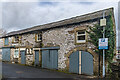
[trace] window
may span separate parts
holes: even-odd
[[[15,36],[15,38],[14,42],[19,42],[19,36]]]
[[[32,54],[32,48],[27,48],[26,50],[26,54]]]
[[[5,44],[3,45],[8,45],[9,43],[9,42],[8,38],[5,38]]]
[[[37,34],[37,41],[41,41],[42,39],[42,34]]]
[[[15,49],[14,56],[14,58],[19,58],[19,50],[17,49]]]
[[[86,42],[86,32],[84,31],[77,31],[76,35],[76,39],[77,41],[75,42],[79,43],[83,43]]]

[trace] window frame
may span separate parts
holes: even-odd
[[[19,49],[15,49],[14,52],[14,58],[19,58]],[[18,56],[16,57],[15,55],[18,51]]]
[[[80,30],[76,31],[76,43],[86,43],[86,38],[87,34],[86,36],[86,30]],[[78,40],[78,36],[85,36],[85,40]],[[84,34],[78,34],[78,32],[84,32]]]
[[[14,42],[19,42],[19,36],[17,35],[15,36],[14,37]],[[16,40],[16,37],[18,37],[18,40]]]
[[[37,35],[37,39],[38,43],[40,41],[42,41],[42,34],[40,33],[38,34]],[[41,37],[40,38],[40,36],[41,36]]]
[[[32,55],[33,53],[33,49],[31,48],[26,48],[26,54],[28,55]]]

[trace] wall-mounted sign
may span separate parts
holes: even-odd
[[[100,19],[100,26],[106,26],[106,19],[104,18],[105,19]]]
[[[99,41],[99,49],[108,49],[108,38],[100,38]]]

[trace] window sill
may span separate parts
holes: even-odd
[[[7,45],[3,45],[5,46],[9,46],[9,44]]]
[[[75,45],[86,44],[87,42],[86,41],[82,42],[77,42],[76,40]]]
[[[39,42],[41,42],[41,40],[39,41],[34,41],[38,43]]]

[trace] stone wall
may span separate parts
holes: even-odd
[[[35,47],[39,47],[40,46],[39,43],[38,44],[35,40],[35,34],[33,33],[27,33],[29,34],[25,34],[21,36],[21,42],[19,43],[13,43],[13,37],[9,37],[9,46],[21,46],[28,47],[26,46]]]
[[[0,39],[0,60],[2,60],[2,51],[3,43],[3,39]]]
[[[11,62],[14,61],[14,53],[15,51],[12,47],[11,49]]]
[[[35,34],[29,34],[31,33],[22,35],[21,47],[22,46],[30,45],[33,46],[34,43],[35,45]]]
[[[28,47],[26,46],[36,47],[40,47],[40,43],[37,43],[35,40],[35,34],[34,33],[32,34],[33,33],[30,33],[22,35],[22,37],[21,46],[25,46]]]
[[[22,37],[21,37],[21,42],[20,43],[14,43],[12,42],[13,41],[12,39],[13,39],[13,37],[9,37],[9,46],[16,46],[16,48],[19,48],[20,49],[20,48],[30,49],[34,47],[39,47],[40,46],[39,43],[37,43],[35,42],[35,34],[33,33],[32,35],[31,33],[26,34],[22,35]],[[27,55],[26,55],[26,63],[27,65],[32,65],[33,64],[33,53],[31,53],[31,55],[29,55],[28,53],[26,53]],[[14,56],[14,49],[11,49],[11,61],[13,61],[13,56]],[[21,63],[21,56],[19,56],[19,58],[18,58],[18,63]],[[19,54],[20,54],[20,51],[19,51]],[[33,52],[32,50],[31,52]],[[27,51],[26,51],[27,52]]]
[[[33,55],[26,55],[26,64],[28,65],[32,65],[33,63]]]
[[[45,31],[44,33],[43,31],[42,38],[42,39],[44,46],[48,46],[50,44],[53,46],[60,46],[60,50],[58,52],[58,68],[61,69],[65,69],[66,67],[65,60],[68,58],[64,56],[69,53],[69,52],[75,48],[80,47],[84,47],[91,48],[95,47],[93,45],[89,43],[85,44],[81,44],[77,45],[75,43],[75,35],[74,30],[77,28],[87,27],[88,25],[91,26],[92,26],[98,22],[93,22],[91,23],[86,23],[78,25],[74,25],[68,26],[61,28],[57,28]]]

